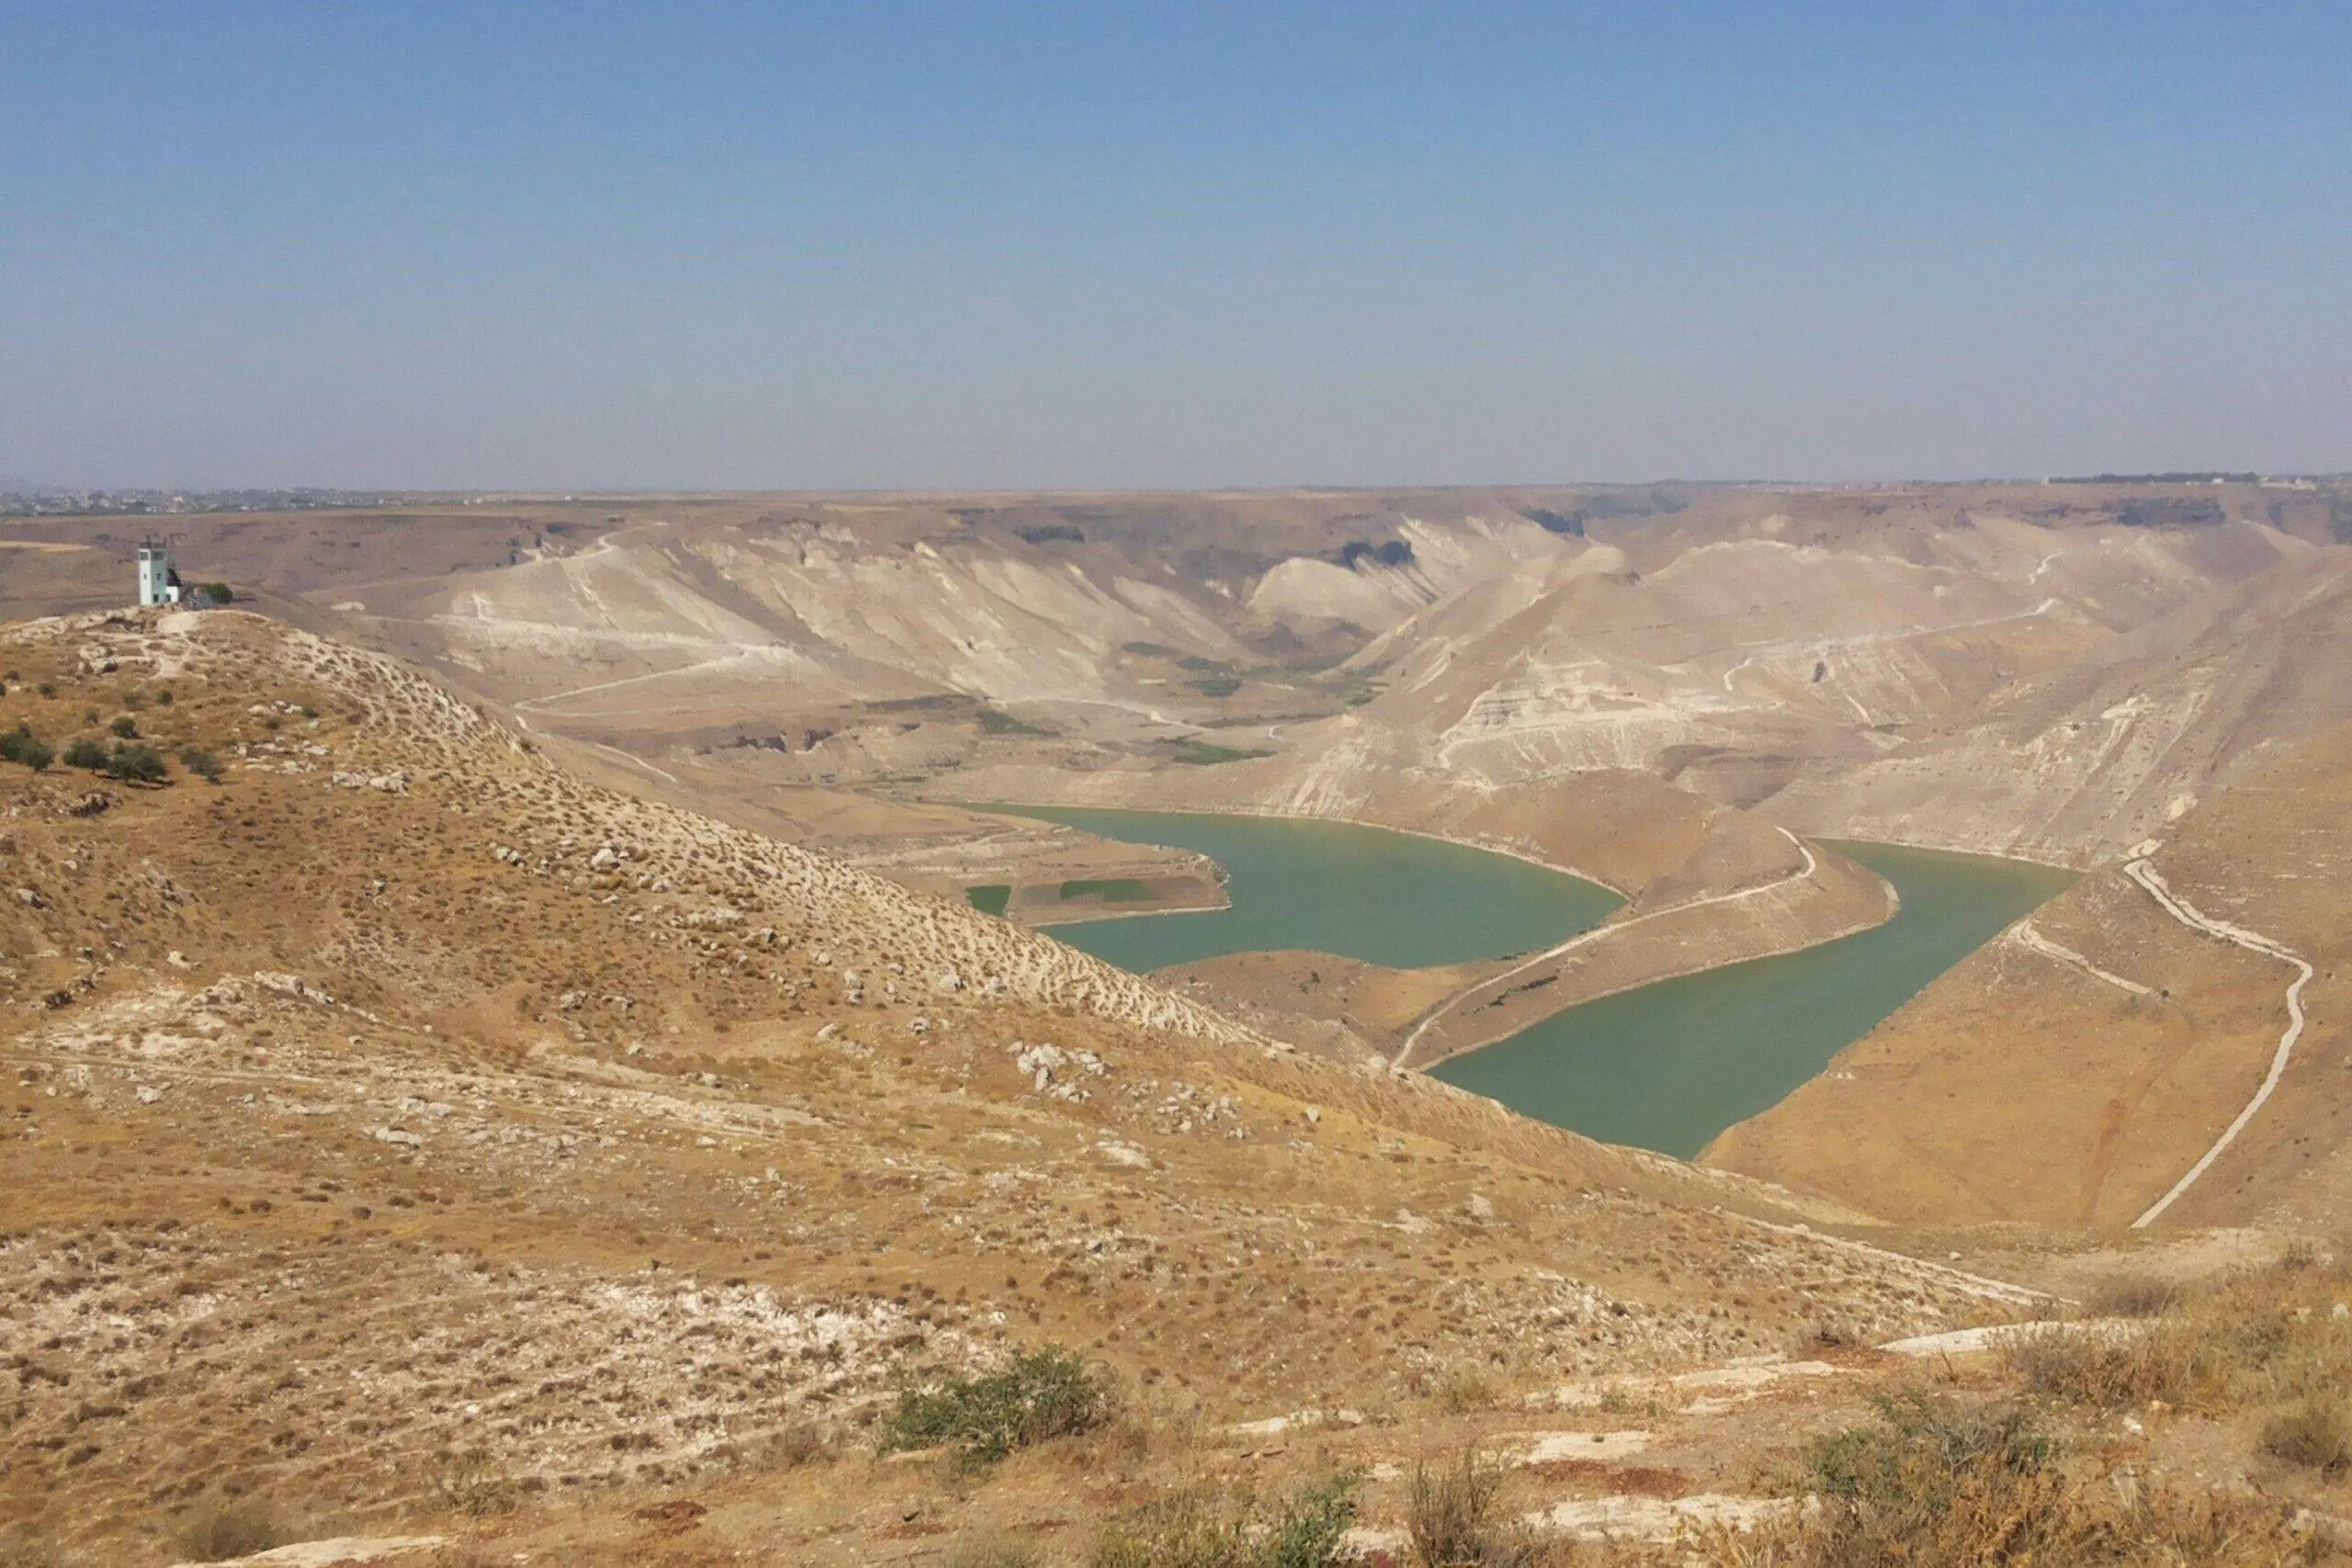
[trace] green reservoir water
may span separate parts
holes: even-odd
[[[1443,841],[1349,824],[1306,819],[1070,808],[991,807],[992,810],[1049,820],[1116,840],[1179,847],[1209,855],[1229,873],[1230,909],[1102,919],[1052,927],[1054,937],[1136,973],[1238,952],[1302,949],[1330,953],[1387,966],[1409,968],[1540,950],[1600,922],[1622,900],[1603,886],[1521,861]]]
[[[1589,1002],[1432,1070],[1435,1077],[1592,1137],[1690,1157],[1727,1125],[1770,1108],[1960,959],[2072,883],[2073,874],[2031,863],[1876,844],[1839,842],[1835,847],[1885,877],[1901,893],[1902,911],[1884,926],[1797,953],[1741,964]],[[1056,937],[1136,973],[1234,952],[1305,948],[1403,968],[1543,949],[1598,922],[1619,902],[1607,889],[1519,861],[1410,835],[1309,819],[998,807],[1117,840],[1189,848],[1212,856],[1230,873],[1231,910],[1101,920],[1054,927]]]
[[[1885,877],[1901,893],[1902,911],[1888,924],[1819,947],[1659,983],[1572,1008],[1509,1039],[1439,1065],[1431,1076],[1503,1102],[1520,1112],[1600,1139],[1690,1158],[1724,1128],[1770,1107],[1967,953],[2071,884],[2075,874],[2024,863],[1876,844],[1839,842],[1833,847]]]

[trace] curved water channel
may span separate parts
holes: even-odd
[[[1623,901],[1611,889],[1524,861],[1430,838],[1320,819],[1055,807],[990,807],[991,810],[1049,820],[1112,840],[1186,849],[1208,855],[1227,871],[1229,909],[1127,917],[1053,926],[1056,938],[1136,973],[1239,952],[1311,949],[1397,968],[1420,967],[1546,948],[1600,922]]]
[[[1690,1158],[1727,1125],[1769,1108],[1960,959],[2072,883],[2075,874],[2028,863],[1870,843],[1834,842],[1833,847],[1888,879],[1901,895],[1901,912],[1881,927],[1796,953],[1741,963],[1577,1005],[1500,1042],[1438,1065],[1431,1076],[1498,1100],[1521,1112],[1597,1138]],[[1233,952],[1308,948],[1403,968],[1542,949],[1597,922],[1620,902],[1608,889],[1509,857],[1385,830],[1308,819],[1001,807],[1122,841],[1170,845],[1207,853],[1228,870],[1233,909],[1057,925],[1056,937],[1137,973]]]
[[[1431,1076],[1498,1100],[1526,1114],[1601,1139],[1691,1158],[1724,1128],[1768,1109],[1968,953],[2074,882],[2074,874],[2027,863],[1879,844],[1830,841],[1830,846],[1890,881],[1902,897],[1897,917],[1879,927],[1816,947],[1657,983],[1570,1008],[1503,1041],[1437,1065]]]

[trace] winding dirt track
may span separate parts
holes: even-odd
[[[2135,996],[2145,998],[2154,995],[2152,988],[2100,967],[2080,953],[2048,939],[2036,929],[2030,917],[2015,924],[2007,934],[2026,949]]]
[[[2123,870],[2174,918],[2192,929],[2294,966],[2299,974],[2285,991],[2289,1023],[2281,1036],[2267,1075],[2252,1097],[2208,1150],[2169,1190],[2133,1222],[2133,1228],[2146,1228],[2199,1179],[2261,1109],[2280,1079],[2306,1022],[2301,993],[2314,973],[2312,965],[2296,953],[2270,939],[2225,921],[2211,920],[2173,892],[2145,857],[2128,862]]]
[[[1702,908],[1731,903],[1767,894],[1813,876],[1818,863],[1807,843],[1784,828],[1779,829],[1799,851],[1804,860],[1801,868],[1785,876],[1766,884],[1672,906],[1615,922],[1603,922],[1530,958],[1499,975],[1449,998],[1417,1024],[1391,1060],[1391,1069],[1401,1070],[1424,1033],[1471,995],[1500,986],[1530,969],[1540,966],[1595,940],[1628,930],[1645,921]]]

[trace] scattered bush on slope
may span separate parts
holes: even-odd
[[[1107,1386],[1078,1356],[1055,1344],[1016,1354],[1000,1371],[976,1377],[962,1377],[905,1390],[883,1426],[877,1448],[881,1454],[953,1445],[974,1465],[1001,1461],[1015,1449],[1091,1430],[1109,1420],[1114,1404]]]

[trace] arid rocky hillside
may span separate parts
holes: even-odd
[[[2199,596],[2066,664],[2017,679],[1968,724],[1939,726],[1860,768],[1804,777],[1771,801],[1771,813],[1799,829],[1870,838],[2079,863],[2120,853],[2308,737],[2352,718],[2352,682],[2342,651],[2352,640],[2352,549],[2299,553],[2222,592]]]
[[[780,1486],[766,1536],[779,1561],[863,1562],[899,1554],[911,1515],[861,1513],[838,1468],[794,1469],[811,1453],[858,1452],[896,1378],[1059,1340],[1095,1360],[1142,1420],[1176,1430],[1344,1407],[1395,1445],[1472,1386],[1505,1401],[1566,1382],[1772,1358],[1826,1324],[1867,1339],[2007,1315],[2027,1294],[1809,1231],[1826,1220],[1747,1182],[1560,1134],[1429,1081],[1312,1061],[1039,935],[751,832],[578,779],[527,737],[390,660],[235,612],[110,614],[17,625],[0,636],[0,717],[51,745],[150,746],[168,761],[160,784],[105,776],[73,760],[0,763],[7,1109],[0,1151],[0,1518],[75,1562],[169,1562],[207,1510],[265,1505],[325,1533],[449,1525],[495,1497],[510,1531],[631,1531],[630,1517],[710,1486]]]
[[[1885,888],[1816,841],[1843,835],[2023,855],[2086,869],[2114,855],[2277,749],[2352,716],[2352,687],[2330,658],[2348,557],[2334,541],[2347,498],[2308,486],[2067,483],[1806,488],[1679,486],[1160,495],[519,497],[344,513],[175,521],[188,573],[230,580],[296,625],[416,660],[469,696],[501,704],[571,771],[840,856],[951,897],[963,886],[1023,886],[1110,875],[1152,884],[1174,908],[1216,897],[1194,863],[959,808],[996,801],[1301,813],[1446,833],[1598,877],[1629,897],[1611,928],[1521,995],[1537,1011],[1654,978],[1824,941],[1884,918]],[[134,519],[41,519],[4,530],[0,604],[21,612],[118,597],[94,588],[144,525]],[[1422,1060],[1478,1043],[1460,1008],[1402,1021]],[[1319,1018],[1386,1052],[1404,1036],[1358,1019]]]
[[[2352,1007],[2345,967],[2352,939],[2352,726],[2341,724],[2259,764],[1969,958],[1770,1111],[1722,1134],[1703,1158],[1909,1221],[2032,1221],[2059,1225],[2272,1226],[2323,1231],[2352,1222]],[[2298,664],[2340,654],[2341,640],[2291,654]],[[2326,604],[2334,587],[2323,579],[2309,585],[2312,600]]]

